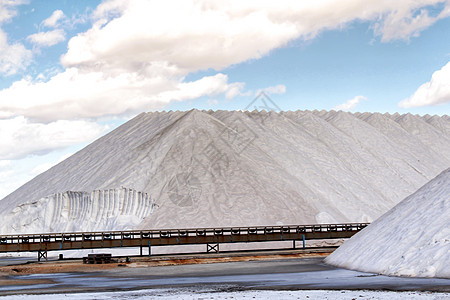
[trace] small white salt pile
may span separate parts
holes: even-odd
[[[368,272],[399,276],[424,277],[433,277],[450,278],[450,168],[449,168],[411,195],[359,233],[346,242],[326,259],[326,263],[340,267]]]

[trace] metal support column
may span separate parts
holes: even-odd
[[[39,250],[38,253],[38,261],[41,261],[41,258],[45,259],[46,262],[47,260],[47,250]]]
[[[219,243],[215,244],[207,244],[207,253],[214,252],[219,253]]]

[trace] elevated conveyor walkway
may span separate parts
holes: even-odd
[[[303,247],[306,240],[316,240],[349,238],[369,224],[367,223],[348,223],[346,224],[324,224],[277,226],[230,227],[222,228],[169,229],[122,231],[84,232],[51,233],[35,234],[5,235],[0,236],[0,252],[38,252],[38,260],[47,258],[47,252],[54,250],[66,250],[129,247],[140,247],[141,253],[144,247],[148,247],[150,256],[152,246],[205,244],[208,252],[219,252],[219,243],[243,243],[273,241],[303,241]]]

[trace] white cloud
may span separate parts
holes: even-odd
[[[49,31],[36,33],[29,36],[27,38],[29,41],[37,46],[42,47],[49,47],[59,43],[65,40],[65,34],[64,30],[60,29],[56,29]]]
[[[54,28],[58,27],[61,20],[65,18],[63,11],[59,10],[55,10],[49,18],[45,19],[42,23],[43,26]]]
[[[43,31],[27,36],[27,40],[33,44],[38,47],[49,47],[59,43],[65,40],[66,32],[62,29],[58,27],[62,26],[61,21],[67,18],[61,10],[55,10],[50,17],[41,22],[41,25],[44,27],[54,28],[53,30]]]
[[[0,168],[3,168],[8,166],[12,163],[8,160],[0,160]]]
[[[17,0],[13,1],[7,0],[0,0],[0,24],[10,21],[13,17],[17,15],[17,12],[16,7],[25,3],[27,3],[27,0]]]
[[[14,183],[11,183],[10,180],[14,173],[14,171],[11,167],[11,165],[10,161],[4,160],[0,160],[0,200],[15,188]]]
[[[211,96],[238,90],[243,86],[238,83],[228,83],[228,77],[220,73],[213,76],[204,77],[196,81],[190,82],[181,82],[175,79],[160,77],[145,77],[138,73],[108,74],[101,72],[83,72],[77,68],[69,68],[64,72],[52,77],[48,82],[35,82],[29,78],[16,82],[9,88],[0,91],[0,117],[9,118],[13,116],[22,115],[37,121],[47,122],[60,119],[96,118],[106,116],[133,114],[138,112],[161,108],[173,101],[179,101],[193,99],[206,95]]]
[[[75,144],[90,141],[98,137],[105,132],[106,128],[93,122],[83,121],[58,121],[47,124],[32,123],[28,121],[23,117],[16,117],[16,118],[5,120],[0,120],[0,160],[7,160],[23,158],[31,154],[44,154],[56,149],[60,149]]]
[[[185,71],[211,68],[220,69],[250,59],[256,59],[296,38],[313,38],[323,30],[340,28],[353,20],[373,21],[377,22],[376,33],[388,40],[394,38],[407,38],[409,34],[417,34],[419,21],[426,21],[424,27],[430,25],[426,7],[438,3],[450,4],[443,0],[408,0],[399,2],[389,1],[377,1],[371,2],[355,0],[293,1],[223,1],[216,3],[183,0],[159,2],[147,1],[106,1],[97,9],[96,16],[100,19],[92,29],[71,39],[68,51],[61,61],[68,66],[91,65],[100,61],[103,66],[135,68],[135,63],[154,61],[168,61]],[[117,18],[109,21],[107,17],[111,14]],[[418,11],[422,12],[417,16],[413,17]],[[446,14],[447,8],[441,15]]]
[[[381,22],[376,23],[374,26],[374,34],[382,36],[382,41],[387,42],[392,40],[401,39],[407,40],[411,37],[417,37],[420,33],[422,31],[432,25],[437,21],[443,18],[450,16],[450,1],[440,1],[428,1],[425,6],[423,1],[413,1],[407,6],[399,4],[397,8],[386,13],[385,14]],[[438,4],[439,3],[445,3],[445,8],[440,13],[435,16],[431,16],[427,8],[428,5]]]
[[[6,33],[4,33],[0,28],[0,73],[7,75],[11,75],[15,74],[20,71],[25,69],[30,63],[32,58],[32,54],[31,51],[26,49],[21,43],[17,43],[9,44]]]
[[[431,105],[436,105],[446,103],[450,103],[450,61],[446,65],[439,70],[434,72],[430,81],[423,84],[418,88],[412,96],[400,102],[399,106],[403,108],[417,107]]]
[[[72,155],[74,153],[66,150],[62,151],[55,151],[42,156],[30,156],[26,158],[17,160],[0,160],[0,199],[1,199],[37,175],[43,172]],[[72,150],[76,150],[79,148],[71,149]]]
[[[0,160],[0,182],[2,182],[6,180],[11,174],[13,172],[10,168],[11,164],[11,161],[7,160]]]
[[[208,69],[219,70],[250,59],[257,59],[297,38],[308,39],[315,37],[321,31],[340,28],[355,20],[376,22],[375,33],[385,39],[406,38],[417,33],[432,22],[426,22],[420,28],[415,25],[419,20],[426,20],[428,6],[443,2],[445,9],[438,15],[444,15],[450,4],[441,0],[406,0],[398,3],[393,1],[326,0],[320,1],[233,1],[210,2],[196,1],[118,1],[104,1],[96,8],[93,28],[70,39],[67,52],[61,60],[66,70],[44,82],[26,78],[1,91],[0,117],[22,115],[38,120],[49,121],[64,118],[85,118],[133,113],[143,110],[160,109],[172,101],[180,101],[208,95],[223,94],[230,99],[242,93],[243,83],[228,83],[226,76],[220,73],[192,82],[185,82],[185,76],[192,72]],[[55,11],[46,23],[56,25],[63,15]],[[44,39],[44,35],[35,38],[48,46],[56,40],[52,38]]]
[[[9,43],[7,34],[0,28],[0,74],[11,75],[15,74],[20,71],[25,69],[31,62],[32,55],[31,51],[26,49],[21,43]],[[26,2],[24,1],[10,1],[0,0],[0,26],[4,23],[10,21],[17,13],[16,7]]]
[[[364,101],[368,99],[364,96],[359,95],[349,100],[348,101],[333,108],[335,110],[351,111],[352,110],[362,101]]]
[[[269,95],[270,94],[284,94],[286,91],[286,86],[282,84],[279,84],[279,85],[267,87],[263,89],[257,90],[257,93],[256,91],[255,95],[259,95],[262,91],[263,92]]]

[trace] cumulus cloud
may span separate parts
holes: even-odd
[[[403,108],[418,107],[422,106],[435,105],[442,104],[450,102],[450,61],[446,65],[439,70],[434,72],[430,81],[423,84],[418,88],[412,96],[400,102],[399,106]]]
[[[59,22],[66,17],[65,16],[63,12],[64,11],[59,10],[55,10],[49,18],[45,19],[42,23],[43,26],[48,27],[55,28],[59,26]]]
[[[12,163],[8,160],[0,160],[0,182],[1,182],[5,180],[11,175],[12,171],[10,168],[11,164]]]
[[[208,69],[221,70],[232,65],[261,57],[295,39],[311,39],[322,31],[340,28],[355,20],[374,22],[374,32],[385,40],[405,38],[416,34],[433,22],[428,20],[420,29],[416,24],[421,20],[433,18],[428,12],[429,7],[440,3],[443,8],[438,17],[445,15],[450,2],[442,0],[406,0],[398,3],[393,1],[325,0],[312,2],[284,0],[280,2],[266,1],[222,1],[218,2],[200,1],[124,1],[113,0],[102,2],[93,13],[93,27],[68,41],[68,50],[60,59],[66,70],[45,82],[26,78],[1,91],[0,117],[22,114],[36,120],[48,121],[64,118],[87,118],[108,115],[121,115],[145,110],[162,108],[172,101],[181,101],[203,96],[223,94],[230,99],[242,93],[244,83],[228,83],[226,75],[220,73],[187,83],[184,78],[190,73]],[[29,38],[46,46],[62,39],[62,34],[49,38],[43,34]],[[55,11],[45,22],[49,26],[56,26],[64,16],[62,12]]]
[[[400,5],[396,8],[384,14],[382,21],[375,24],[374,27],[374,34],[382,36],[382,41],[387,42],[392,40],[401,39],[407,40],[411,37],[417,37],[420,33],[422,31],[432,25],[437,21],[443,18],[450,16],[450,1],[429,1],[425,6],[423,1],[412,1],[409,6]],[[442,3],[446,6],[435,16],[430,15],[429,9],[429,5],[434,5]]]
[[[23,44],[17,42],[15,43],[9,43],[7,34],[0,28],[0,74],[11,75],[15,74],[20,71],[25,69],[29,65],[31,61],[32,55],[31,51],[26,49]],[[16,7],[24,3],[24,1],[8,1],[0,0],[0,26],[6,22],[10,21],[17,13]]]
[[[65,40],[66,33],[63,29],[59,28],[62,20],[66,19],[64,13],[60,10],[55,10],[50,17],[41,22],[41,26],[45,27],[54,28],[53,30],[43,31],[27,36],[27,40],[35,46],[39,48],[45,47],[49,47],[57,44]]]
[[[18,0],[14,1],[6,0],[0,0],[0,24],[9,21],[15,16],[17,15],[17,12],[16,7],[23,4],[27,2],[27,0]]]
[[[417,32],[416,24],[425,17],[415,16],[416,23],[410,20],[419,9],[422,16],[427,14],[427,6],[444,2],[446,6],[441,15],[445,15],[450,4],[443,0],[408,0],[398,3],[391,1],[381,1],[371,2],[355,0],[329,0],[309,2],[284,0],[280,2],[266,1],[223,1],[216,3],[200,1],[180,1],[163,2],[143,1],[107,1],[99,6],[95,14],[99,20],[92,29],[71,39],[68,51],[62,60],[65,65],[91,65],[101,61],[102,65],[135,68],[137,63],[152,61],[169,61],[181,69],[188,71],[211,68],[220,69],[250,59],[258,59],[273,49],[286,45],[291,40],[301,37],[305,39],[312,38],[323,30],[340,28],[353,20],[376,21],[376,33],[388,40],[394,37],[406,38],[408,33]],[[108,20],[110,14],[118,17]]]
[[[263,89],[257,90],[255,94],[255,95],[259,95],[262,91],[263,92],[267,94],[284,94],[286,91],[286,86],[282,84],[279,84],[279,85],[267,87]]]
[[[69,121],[61,120],[47,124],[33,123],[27,120],[23,117],[17,117],[6,120],[0,120],[0,161],[23,158],[31,154],[44,154],[56,149],[60,149],[75,144],[90,141],[98,137],[105,132],[106,128],[93,122],[83,121]]]
[[[61,29],[56,29],[49,31],[36,33],[31,35],[27,37],[27,41],[28,40],[35,45],[41,47],[49,47],[59,43],[65,40],[65,31]]]
[[[0,28],[0,73],[7,75],[12,75],[22,70],[25,70],[30,63],[32,58],[32,54],[31,51],[26,49],[23,44],[19,43],[8,43],[7,35]]]
[[[0,111],[5,119],[20,115],[25,116],[35,121],[48,122],[59,119],[97,118],[105,116],[132,114],[145,110],[160,109],[172,101],[179,101],[193,99],[206,95],[212,96],[224,93],[234,93],[242,88],[242,83],[228,83],[228,76],[220,73],[213,76],[204,77],[196,81],[190,82],[181,82],[162,77],[144,77],[138,73],[126,73],[114,75],[98,72],[83,72],[76,68],[69,68],[64,72],[52,77],[48,82],[35,82],[30,78],[26,78],[14,83],[11,87],[0,91]]]
[[[11,191],[15,188],[14,184],[10,182],[12,175],[13,177],[14,172],[11,166],[11,162],[8,160],[0,160],[0,199],[1,199],[5,196]]]
[[[368,99],[364,96],[359,95],[349,100],[348,101],[333,108],[335,110],[351,111],[352,110],[362,101],[364,101]]]

